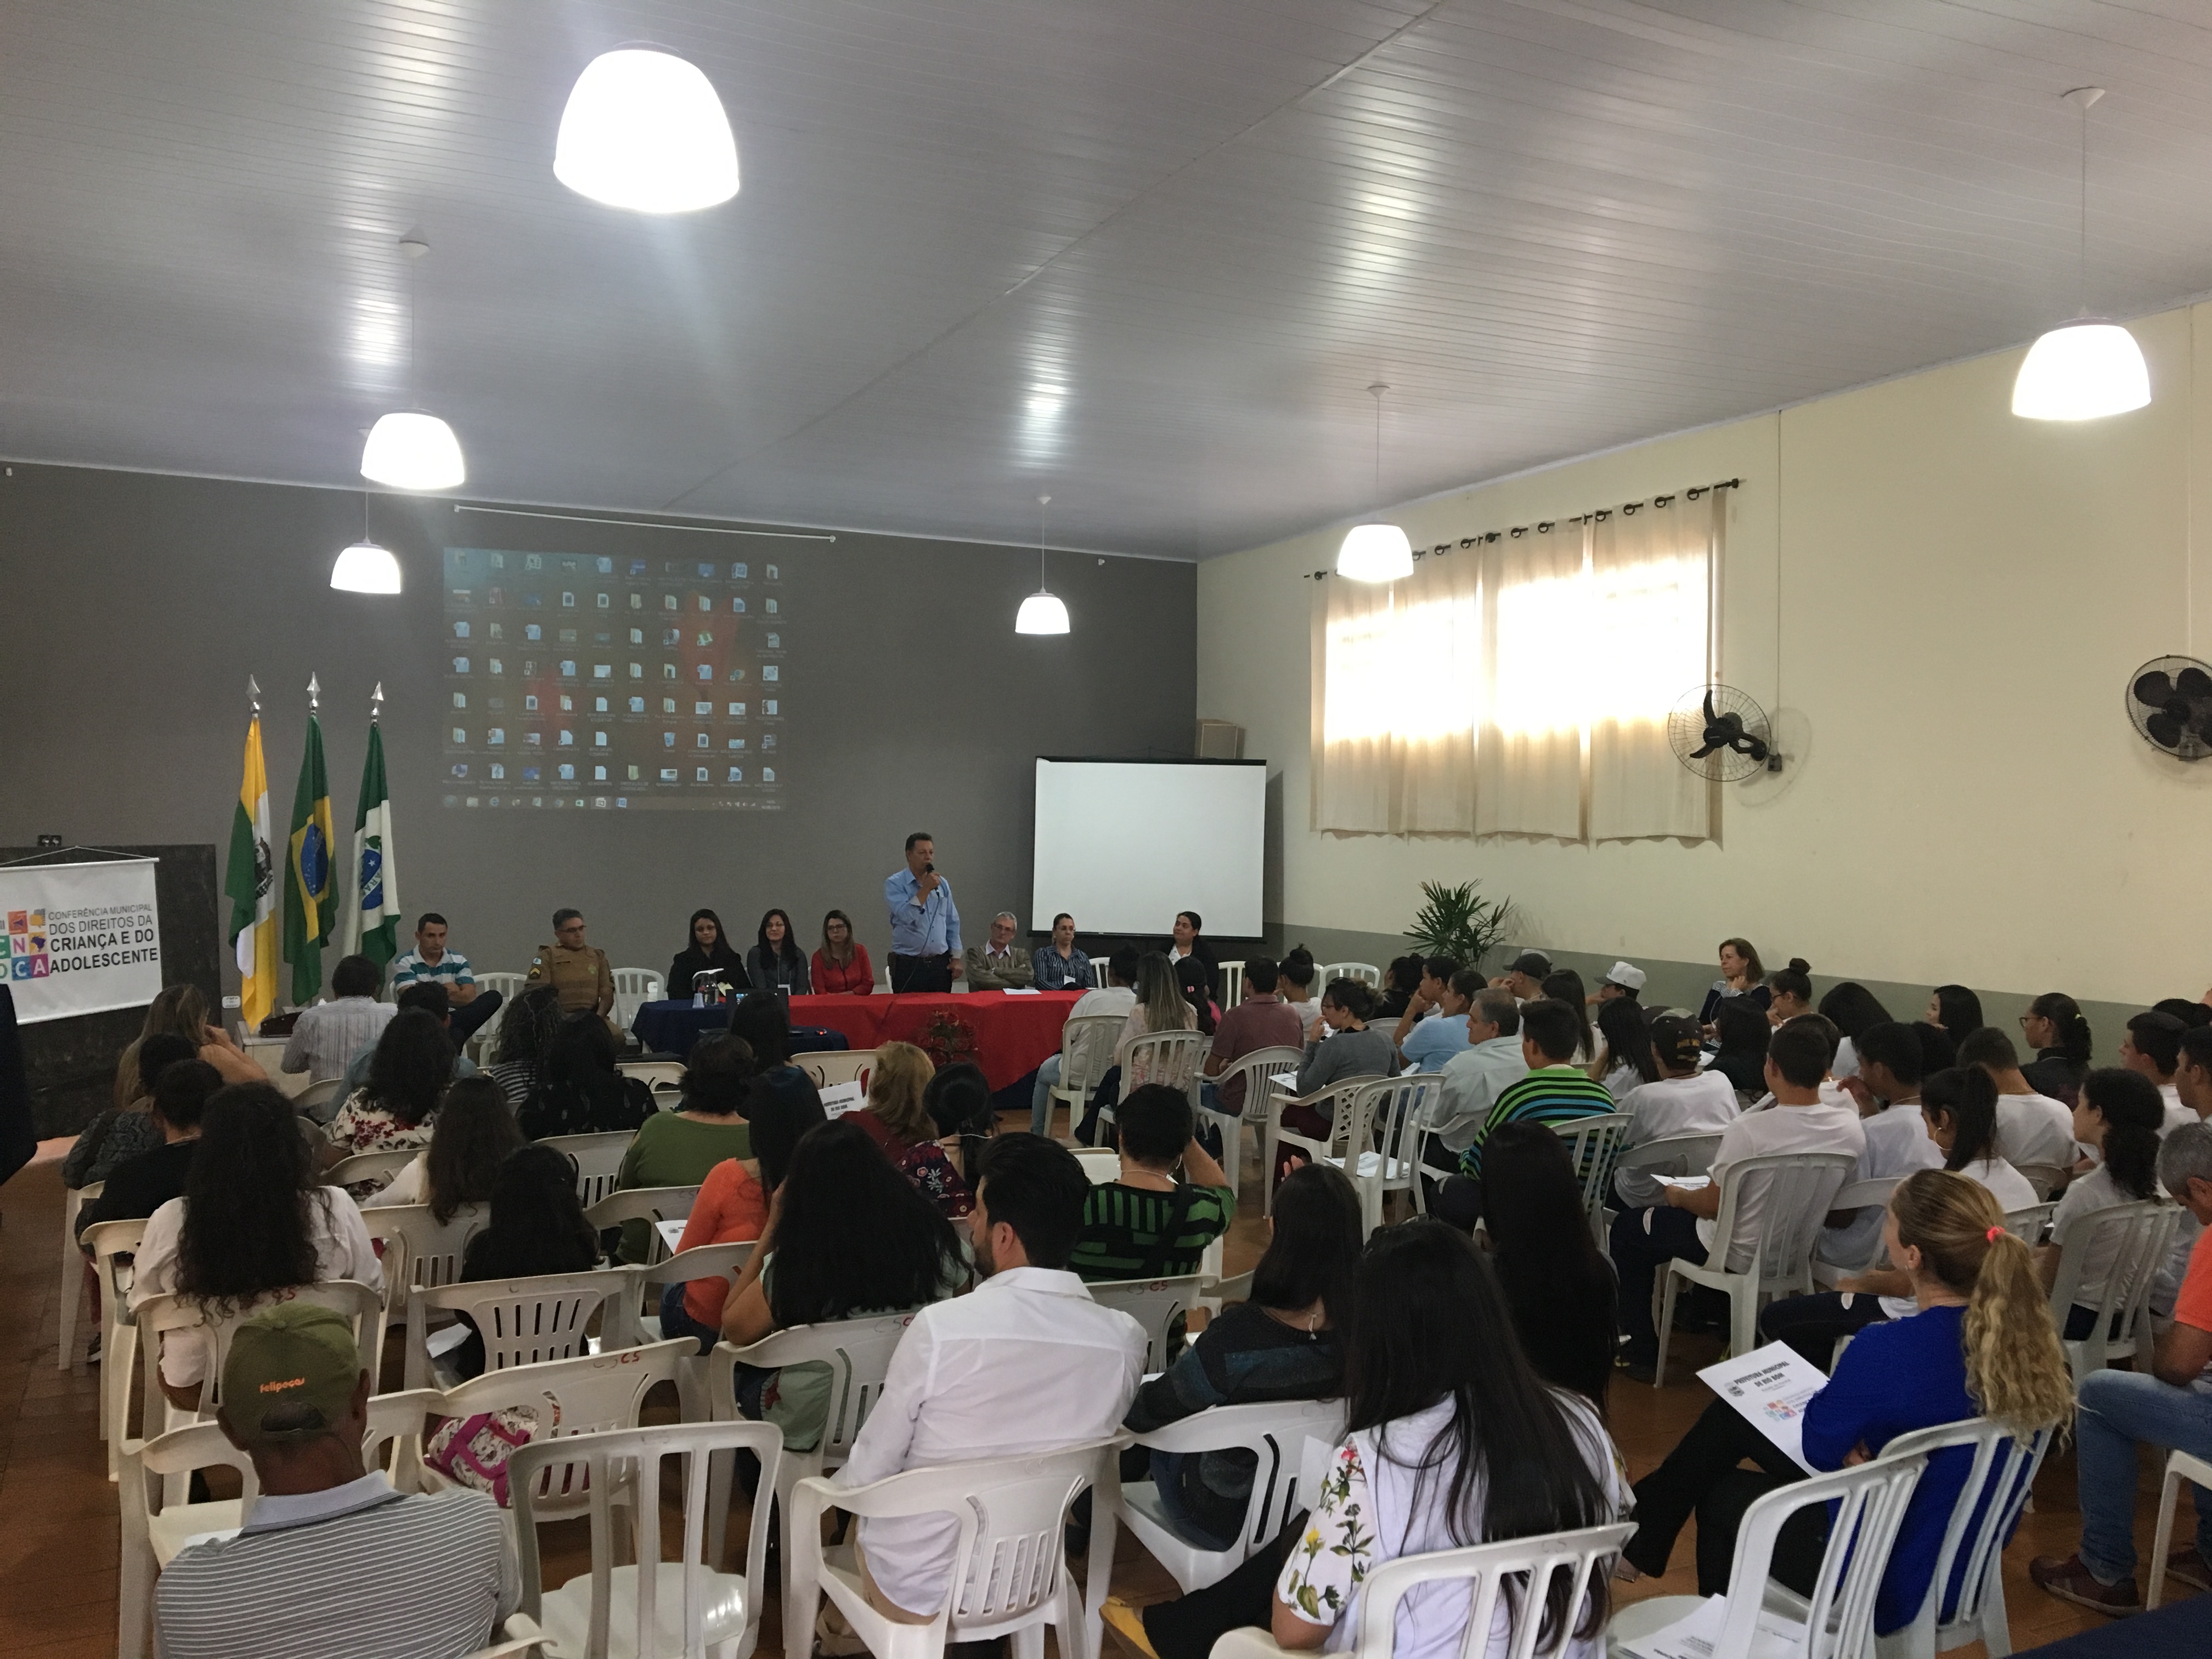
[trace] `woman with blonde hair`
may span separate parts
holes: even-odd
[[[2071,1377],[2028,1246],[2007,1231],[1998,1202],[1986,1188],[1954,1171],[1924,1169],[1905,1178],[1893,1195],[1884,1222],[1889,1260],[1911,1278],[1917,1309],[1911,1316],[1867,1327],[1844,1352],[1828,1384],[1805,1407],[1802,1450],[1815,1469],[1830,1470],[1878,1456],[1893,1439],[1913,1431],[1984,1416],[2021,1438],[2069,1422],[2075,1407]],[[1695,1514],[1699,1594],[1724,1594],[1739,1522],[1756,1498],[1804,1474],[1728,1403],[1715,1401],[1659,1468],[1635,1486],[1638,1531],[1623,1551],[1623,1577],[1662,1573],[1680,1527]],[[1934,1455],[1909,1504],[1877,1595],[1875,1630],[1885,1636],[1912,1622],[1928,1593],[1945,1530],[1972,1465],[1971,1448]],[[1772,1576],[1793,1589],[1809,1593],[1826,1544],[1827,1508],[1815,1505],[1792,1516],[1778,1538]],[[1967,1563],[1962,1556],[1942,1597],[1946,1610],[1954,1603]]]
[[[931,1200],[948,1220],[970,1215],[974,1206],[970,1191],[937,1141],[937,1126],[924,1101],[935,1067],[926,1053],[913,1044],[894,1042],[878,1048],[868,1083],[866,1109],[851,1116],[922,1195]]]

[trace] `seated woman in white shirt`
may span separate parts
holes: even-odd
[[[1847,980],[1832,988],[1821,999],[1817,1012],[1829,1020],[1841,1034],[1841,1041],[1831,1067],[1831,1074],[1838,1080],[1856,1073],[1857,1066],[1855,1042],[1859,1034],[1873,1024],[1890,1022],[1892,1017],[1881,1003],[1864,986]]]
[[[2118,1066],[2089,1071],[2081,1081],[2072,1115],[2073,1138],[2096,1151],[2098,1166],[2069,1184],[2052,1217],[2051,1243],[2038,1249],[2036,1266],[2045,1289],[2054,1286],[2068,1226],[2106,1208],[2158,1197],[2156,1164],[2165,1110],[2156,1085],[2141,1073]],[[2110,1235],[2091,1246],[2072,1300],[2063,1334],[2067,1340],[2082,1340],[2091,1334],[2121,1240]]]
[[[1650,1043],[1658,1078],[1631,1091],[1620,1103],[1620,1109],[1634,1117],[1620,1144],[1624,1150],[1672,1136],[1721,1133],[1741,1114],[1735,1090],[1726,1075],[1698,1068],[1703,1035],[1696,1022],[1682,1016],[1663,1016],[1650,1024]],[[1617,1174],[1613,1188],[1623,1210],[1663,1202],[1663,1184],[1655,1174],[1632,1169]]]
[[[181,1293],[227,1316],[281,1289],[331,1280],[353,1279],[381,1291],[382,1269],[356,1203],[341,1189],[319,1184],[289,1100],[270,1084],[243,1084],[221,1089],[209,1099],[184,1196],[164,1203],[149,1219],[137,1259],[130,1304],[135,1311],[157,1295]],[[196,1410],[215,1355],[212,1336],[202,1328],[167,1333],[158,1364],[163,1395],[180,1410]]]
[[[447,1086],[437,1110],[429,1145],[379,1191],[359,1201],[362,1208],[428,1204],[436,1222],[443,1226],[463,1205],[489,1203],[500,1167],[510,1153],[527,1144],[500,1085],[485,1075],[460,1079]]]
[[[1601,1056],[1590,1067],[1592,1076],[1602,1083],[1616,1101],[1622,1101],[1640,1085],[1656,1081],[1660,1076],[1650,1046],[1649,1018],[1641,1005],[1633,998],[1617,997],[1598,1004],[1595,1024],[1601,1043]]]

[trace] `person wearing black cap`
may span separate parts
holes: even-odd
[[[1524,1003],[1542,998],[1541,981],[1553,972],[1549,958],[1541,952],[1531,950],[1519,953],[1504,974],[1491,980],[1491,988],[1510,990],[1517,1003]]]

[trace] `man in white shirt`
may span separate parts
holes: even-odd
[[[343,1078],[350,1060],[365,1044],[372,1047],[396,1012],[394,1006],[375,1000],[382,977],[375,962],[359,955],[345,957],[336,964],[331,980],[331,1000],[301,1011],[283,1054],[282,1069],[288,1073],[307,1072],[313,1080]]]
[[[1147,1348],[1144,1329],[1127,1314],[1100,1306],[1066,1264],[1078,1239],[1091,1182],[1066,1148],[1040,1137],[1013,1133],[988,1143],[970,1219],[978,1285],[974,1292],[918,1311],[892,1357],[884,1388],[836,1484],[858,1487],[909,1469],[1059,1449],[1111,1438],[1136,1394]],[[947,1600],[959,1526],[951,1515],[861,1518],[855,1552],[870,1604],[897,1622],[927,1623]],[[841,1620],[824,1613],[823,1654],[856,1651]]]
[[[1856,1102],[1865,1142],[1853,1181],[1884,1179],[1943,1166],[1944,1156],[1927,1133],[1919,1098],[1924,1055],[1913,1027],[1899,1022],[1885,1022],[1869,1027],[1859,1042],[1860,1070],[1845,1082]],[[1855,1272],[1865,1266],[1881,1236],[1883,1211],[1869,1206],[1830,1215],[1815,1243],[1814,1255],[1821,1261]]]
[[[1430,1073],[1438,1073],[1453,1059],[1473,1047],[1468,1017],[1472,1011],[1474,999],[1486,987],[1479,969],[1455,969],[1442,986],[1430,1013],[1404,1030],[1398,1040],[1401,1064]]]
[[[1491,981],[1491,988],[1508,990],[1515,998],[1517,1004],[1542,997],[1541,981],[1553,971],[1548,957],[1538,951],[1526,951],[1517,956],[1504,974]]]
[[[2039,1165],[2066,1171],[2081,1155],[2072,1134],[2072,1109],[2063,1103],[2036,1092],[2022,1073],[2016,1052],[2008,1037],[1997,1027],[1987,1026],[1967,1035],[1958,1045],[1957,1060],[1960,1066],[1977,1066],[1989,1074],[1996,1084],[1996,1131],[1997,1155],[2014,1166]]]
[[[1664,1016],[1650,1023],[1651,1040],[1660,1079],[1632,1088],[1620,1103],[1620,1110],[1634,1118],[1620,1144],[1624,1150],[1669,1136],[1723,1132],[1741,1113],[1734,1089],[1725,1074],[1699,1069],[1703,1036],[1695,1020],[1678,1016]],[[1625,1210],[1663,1203],[1665,1186],[1656,1176],[1639,1169],[1620,1171],[1613,1184],[1620,1207]]]
[[[1529,1068],[1522,1049],[1519,1005],[1509,989],[1490,986],[1474,994],[1467,1021],[1470,1048],[1445,1062],[1424,1140],[1424,1162],[1431,1167],[1457,1173],[1460,1153],[1474,1140],[1503,1091],[1528,1075]]]
[[[2212,1119],[2212,1024],[2191,1028],[2185,1035],[2174,1079],[2178,1101],[2200,1121]],[[2176,1127],[2170,1118],[2167,1127]]]
[[[1729,1168],[1749,1158],[1789,1152],[1843,1152],[1856,1159],[1864,1152],[1864,1135],[1856,1115],[1847,1106],[1824,1103],[1820,1091],[1832,1053],[1830,1025],[1812,1017],[1786,1022],[1770,1039],[1765,1079],[1777,1102],[1772,1109],[1743,1114],[1727,1127],[1711,1166],[1710,1184],[1701,1188],[1667,1187],[1665,1206],[1620,1213],[1611,1232],[1611,1253],[1619,1275],[1618,1317],[1626,1340],[1618,1362],[1633,1381],[1650,1381],[1659,1340],[1651,1310],[1653,1288],[1662,1263],[1676,1257],[1705,1264]],[[1759,1232],[1771,1181],[1754,1175],[1745,1179],[1736,1200],[1736,1246],[1728,1267],[1739,1271],[1749,1263],[1744,1243]],[[1840,1169],[1821,1184],[1814,1206],[1824,1210],[1847,1178]]]
[[[1133,988],[1139,957],[1134,946],[1124,945],[1115,951],[1106,965],[1107,985],[1085,992],[1069,1011],[1068,1019],[1109,1014],[1126,1018],[1137,1001]],[[1032,1096],[1032,1133],[1042,1135],[1048,1133],[1052,1108],[1051,1091],[1062,1078],[1062,1055],[1056,1054],[1048,1056],[1036,1071]]]
[[[2166,1131],[2197,1120],[2197,1115],[2182,1103],[2173,1078],[2179,1065],[2183,1036],[2187,1029],[2175,1016],[2154,1010],[2139,1013],[2128,1019],[2125,1036],[2118,1052],[2120,1065],[2145,1074],[2159,1089],[2166,1109]]]

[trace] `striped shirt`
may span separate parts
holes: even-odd
[[[1086,1198],[1083,1226],[1067,1267],[1086,1281],[1116,1281],[1146,1276],[1170,1277],[1194,1273],[1206,1247],[1226,1231],[1234,1213],[1235,1196],[1226,1187],[1180,1187],[1173,1193],[1114,1183],[1093,1186]],[[1182,1192],[1189,1191],[1189,1203],[1173,1240],[1162,1250],[1159,1243]]]
[[[1610,1115],[1620,1109],[1604,1084],[1592,1079],[1578,1067],[1568,1065],[1538,1068],[1501,1091],[1473,1142],[1460,1154],[1460,1171],[1471,1178],[1480,1178],[1482,1148],[1488,1137],[1505,1123],[1527,1121],[1556,1126],[1587,1117]]]
[[[349,996],[311,1006],[301,1012],[283,1054],[282,1069],[287,1073],[307,1072],[313,1080],[342,1078],[352,1056],[364,1046],[373,1047],[396,1012],[396,1006],[361,996]]]
[[[494,1631],[520,1602],[519,1571],[506,1516],[488,1493],[455,1489],[434,1495],[396,1493],[379,1471],[337,1488],[293,1497],[262,1497],[239,1535],[193,1545],[179,1552],[160,1577],[156,1595],[156,1645],[166,1659],[293,1659],[307,1653],[337,1659],[457,1659],[488,1644]]]

